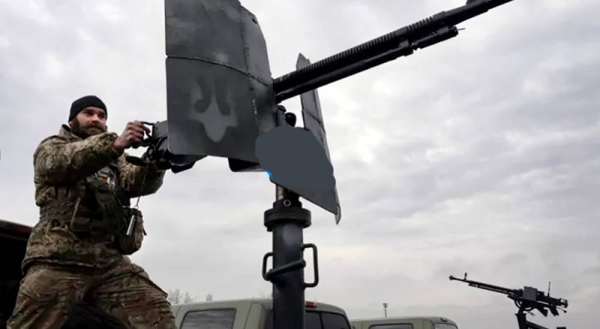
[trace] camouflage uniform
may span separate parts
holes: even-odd
[[[58,134],[43,140],[34,153],[35,183],[35,202],[40,208],[40,221],[33,228],[22,267],[26,274],[21,284],[13,315],[8,322],[8,329],[37,328],[58,328],[65,323],[76,305],[83,301],[90,302],[120,320],[129,328],[176,328],[169,304],[166,299],[167,294],[151,281],[143,268],[130,262],[124,255],[134,253],[137,249],[126,251],[119,247],[118,232],[123,232],[123,225],[109,216],[98,215],[99,202],[90,192],[90,185],[100,184],[128,205],[130,198],[154,193],[161,187],[165,172],[149,166],[141,191],[145,168],[132,165],[125,161],[125,154],[115,149],[113,145],[117,135],[113,133],[104,133],[89,137],[83,140],[71,133],[68,126],[63,125]],[[137,224],[137,235],[144,228]],[[140,212],[138,223],[143,222]]]

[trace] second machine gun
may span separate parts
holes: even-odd
[[[509,298],[513,300],[515,304],[519,309],[516,315],[518,320],[519,329],[549,329],[540,325],[531,322],[526,319],[526,313],[531,313],[535,308],[546,317],[549,311],[555,316],[559,315],[559,309],[566,313],[567,311],[560,307],[568,308],[568,302],[566,299],[550,297],[549,291],[547,294],[535,288],[526,286],[522,289],[511,289],[484,283],[470,280],[467,280],[467,273],[465,273],[463,280],[450,275],[449,279],[467,283],[472,287],[504,294]],[[559,327],[556,329],[566,329],[566,327]]]

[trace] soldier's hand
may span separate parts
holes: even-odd
[[[115,140],[114,145],[117,149],[124,150],[129,148],[133,145],[142,142],[146,133],[150,133],[150,129],[144,125],[140,121],[136,121],[128,122],[125,128],[121,135]]]

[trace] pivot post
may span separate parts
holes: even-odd
[[[298,195],[280,186],[276,186],[276,200],[273,204],[273,208],[266,211],[264,215],[264,223],[268,232],[272,232],[273,240],[273,251],[266,254],[263,259],[263,278],[273,283],[273,324],[275,329],[305,329],[305,288],[315,287],[318,283],[317,247],[313,244],[303,244],[303,230],[311,225],[311,214],[309,210],[303,208]],[[305,283],[304,272],[306,265],[303,251],[308,248],[313,249],[315,279],[314,283]],[[267,259],[273,256],[273,269],[266,271]]]

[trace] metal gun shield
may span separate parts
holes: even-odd
[[[167,101],[167,112],[169,151],[175,155],[216,156],[256,163],[255,142],[257,137],[275,127],[274,111],[275,107],[271,76],[265,40],[256,17],[234,0],[199,0],[195,1],[175,0],[165,0]]]
[[[328,146],[323,117],[321,109],[318,91],[316,89],[300,94],[304,126],[312,133],[323,148],[328,161],[331,163],[331,158]],[[341,219],[341,209],[337,189],[335,185],[327,191],[306,191],[301,195],[308,200],[316,204],[334,214],[337,224]],[[310,61],[304,55],[300,53],[297,60],[296,69],[299,70],[310,65]]]
[[[341,218],[341,211],[333,169],[331,162],[318,94],[316,89],[300,94],[301,100],[304,128],[296,128],[283,124],[267,133],[258,137],[256,143],[256,152],[262,168],[269,172],[271,182],[295,193],[309,201],[334,214],[337,224]],[[310,61],[300,54],[296,64],[297,70],[310,65]]]

